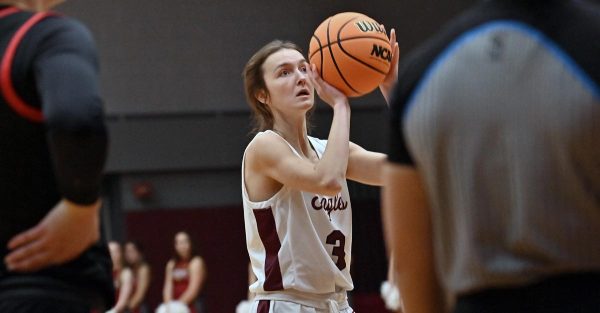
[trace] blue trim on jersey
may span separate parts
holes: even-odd
[[[565,64],[566,68],[571,71],[574,76],[580,80],[583,84],[592,94],[596,98],[600,100],[600,86],[594,82],[580,66],[565,52],[553,41],[538,30],[526,24],[520,22],[508,20],[496,21],[484,24],[469,31],[464,33],[455,40],[441,53],[438,56],[425,71],[421,79],[410,96],[405,107],[402,117],[405,117],[407,113],[413,105],[417,96],[421,93],[424,88],[441,65],[445,62],[462,46],[481,34],[492,30],[501,29],[515,30],[524,33],[540,43],[548,49],[548,51]]]

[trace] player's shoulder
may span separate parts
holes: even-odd
[[[484,19],[481,14],[479,6],[475,6],[470,8],[441,27],[439,31],[422,42],[412,49],[400,60],[399,67],[398,82],[393,92],[390,106],[393,111],[399,110],[401,111],[413,90],[431,65],[435,60],[454,40],[477,24],[483,22]]]
[[[80,21],[71,17],[50,12],[32,28],[31,32],[33,37],[38,39],[46,45],[64,45],[66,44],[76,46],[82,48],[91,48],[95,47],[94,37],[88,27]]]
[[[402,58],[399,64],[399,69],[398,82],[392,95],[391,106],[392,112],[401,113],[415,88],[423,78],[427,72],[452,44],[466,34],[482,25],[495,20],[507,18],[512,18],[519,15],[518,11],[506,6],[500,1],[482,1],[473,5],[458,15],[447,22],[434,34],[408,52],[406,56]]]
[[[268,130],[264,130],[266,131],[260,131],[256,133],[250,142],[249,145],[263,144],[278,137],[278,136],[274,131]]]
[[[266,161],[273,160],[285,155],[293,153],[284,139],[273,131],[258,132],[248,145],[246,149],[246,158],[252,161]]]

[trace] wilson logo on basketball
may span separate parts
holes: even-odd
[[[392,61],[392,58],[391,51],[388,49],[373,43],[373,47],[371,52],[371,56],[375,56],[387,61],[390,62]]]
[[[354,24],[358,27],[360,31],[367,33],[365,32],[376,32],[385,34],[385,32],[383,28],[379,25],[378,24],[371,21],[359,21]]]
[[[341,196],[336,196],[333,198],[321,198],[318,196],[312,197],[311,206],[316,210],[320,210],[322,209],[327,212],[330,219],[331,219],[331,212],[339,210],[346,210],[348,205],[348,201],[344,201]]]

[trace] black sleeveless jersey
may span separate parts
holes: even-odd
[[[37,13],[25,12],[9,6],[0,6],[0,111],[0,259],[8,254],[6,243],[15,235],[36,225],[63,197],[78,204],[92,204],[98,197],[102,170],[106,159],[107,137],[103,117],[102,104],[98,89],[98,68],[95,47],[89,31],[81,24],[71,19],[52,13]],[[71,262],[26,275],[11,273],[6,270],[4,262],[0,262],[0,290],[4,281],[21,281],[35,284],[36,277],[71,286],[76,290],[100,293],[109,305],[113,300],[110,259],[105,244],[97,243]]]

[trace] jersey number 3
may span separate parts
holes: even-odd
[[[326,243],[334,246],[332,250],[332,255],[337,256],[337,260],[336,265],[340,271],[346,268],[345,253],[344,249],[345,245],[345,236],[340,230],[335,230],[329,234],[326,239]]]

